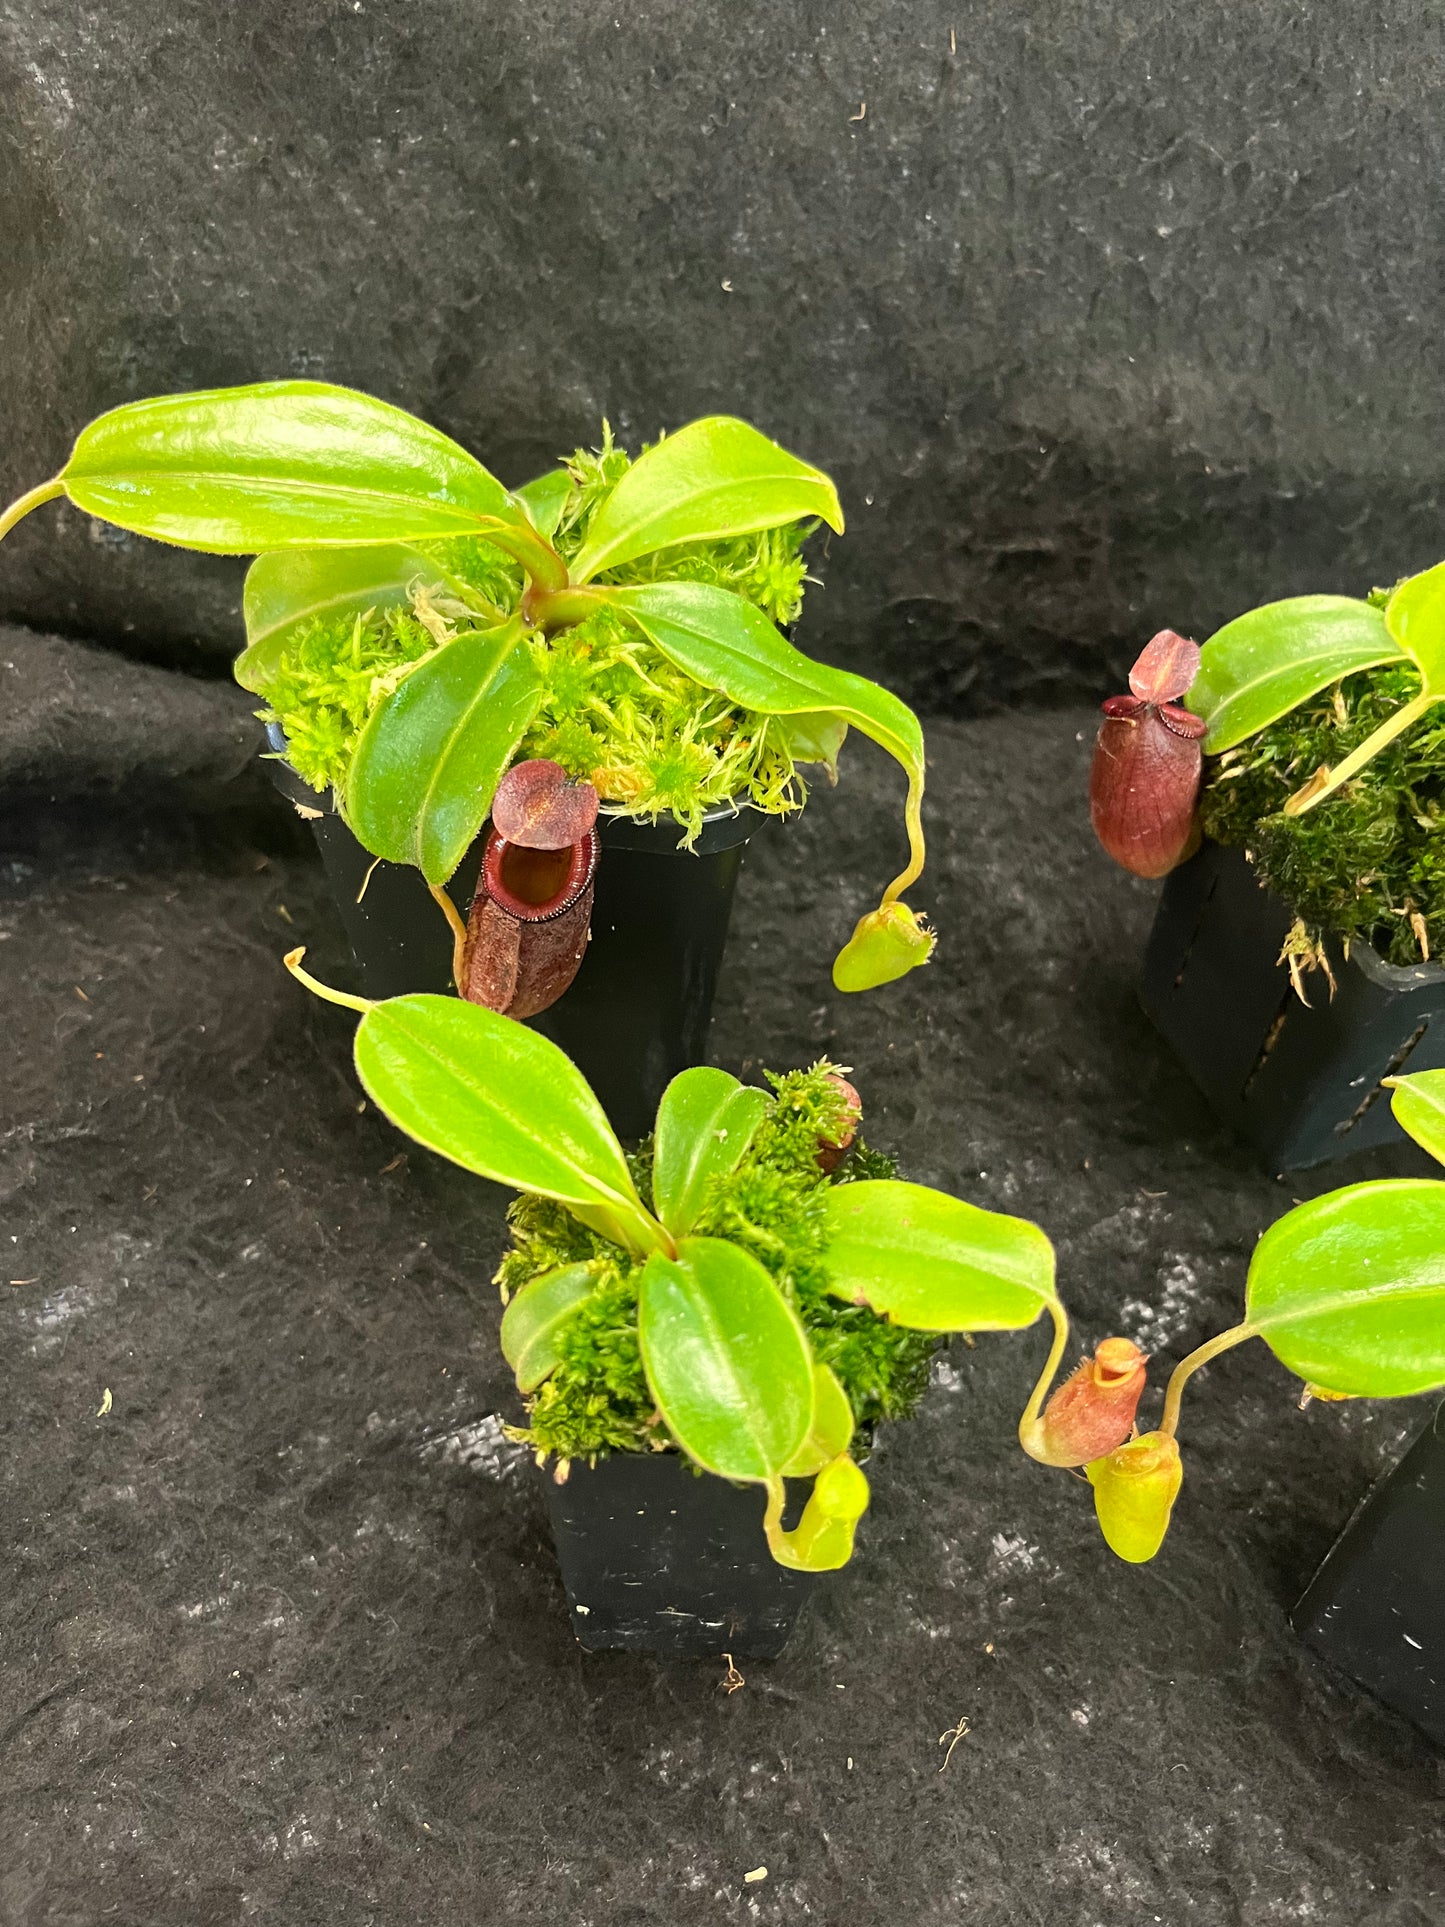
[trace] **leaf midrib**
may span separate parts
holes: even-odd
[[[345,501],[368,501],[387,504],[451,508],[480,525],[510,526],[495,511],[475,509],[449,498],[375,488],[283,477],[256,476],[224,470],[147,469],[143,470],[111,470],[93,474],[83,473],[61,477],[69,493],[73,484],[143,485],[147,479],[223,485],[242,493],[274,493],[332,497]]]

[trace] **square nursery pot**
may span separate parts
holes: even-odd
[[[816,1579],[778,1566],[768,1551],[763,1531],[764,1495],[760,1486],[736,1486],[719,1477],[693,1472],[679,1453],[613,1454],[591,1466],[575,1460],[562,1486],[544,1471],[551,1525],[576,1638],[587,1651],[619,1650],[670,1658],[773,1658],[780,1655]],[[793,1489],[785,1523],[794,1524],[806,1491]]]
[[[681,830],[673,818],[650,824],[612,817],[599,818],[601,846],[587,951],[573,983],[553,1007],[527,1021],[562,1047],[588,1078],[619,1137],[637,1139],[651,1130],[660,1093],[677,1072],[702,1061],[738,874],[758,814],[747,806],[710,813],[691,851],[677,848]],[[278,790],[308,815],[356,965],[361,995],[378,999],[416,992],[452,991],[452,935],[418,870],[373,860],[335,809],[334,798],[311,791],[284,760],[285,738],[274,723],[266,729],[274,759],[268,764]],[[486,832],[470,848],[448,888],[464,919],[468,913]]]
[[[1328,1555],[1293,1614],[1292,1623],[1305,1643],[1385,1704],[1414,1723],[1436,1744],[1445,1747],[1445,1409],[1443,1405],[1397,1466],[1367,1496]]]
[[[1253,1145],[1274,1172],[1318,1165],[1355,1151],[1404,1140],[1381,1083],[1388,1075],[1445,1067],[1445,968],[1433,963],[1404,967],[1389,965],[1369,946],[1355,941],[1346,959],[1342,944],[1330,936],[1325,944],[1337,986],[1334,996],[1318,970],[1306,979],[1311,1004],[1301,1002],[1279,953],[1294,919],[1284,903],[1259,882],[1242,851],[1206,842],[1196,856],[1167,876],[1144,960],[1141,1002],[1221,1119]]]

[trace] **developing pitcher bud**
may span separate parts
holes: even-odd
[[[822,1171],[830,1175],[838,1168],[854,1141],[863,1110],[861,1099],[857,1091],[848,1080],[836,1073],[829,1073],[827,1081],[837,1089],[847,1108],[833,1138],[818,1137],[817,1162]]]
[[[1086,1467],[1086,1473],[1093,1487],[1096,1513],[1105,1541],[1121,1560],[1141,1564],[1155,1557],[1165,1538],[1173,1505],[1182,1484],[1182,1465],[1178,1445],[1173,1437],[1156,1431],[1131,1440]]]
[[[859,992],[892,982],[929,960],[936,938],[917,914],[897,899],[863,916],[833,965],[833,982],[840,991]]]
[[[1090,808],[1094,830],[1103,848],[1120,865],[1140,877],[1157,878],[1171,870],[1197,847],[1196,807],[1202,770],[1201,742],[1208,726],[1174,700],[1186,693],[1198,672],[1201,652],[1196,644],[1166,629],[1153,637],[1130,672],[1131,695],[1108,698],[1103,705],[1105,720],[1097,736],[1090,781]]]
[[[1093,1358],[1085,1358],[1074,1372],[1050,1397],[1027,1448],[1039,1462],[1062,1467],[1077,1467],[1102,1458],[1128,1439],[1146,1379],[1147,1357],[1130,1339],[1111,1337],[1101,1341]]]

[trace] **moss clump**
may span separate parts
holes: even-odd
[[[675,815],[692,841],[707,810],[743,800],[772,815],[800,808],[807,791],[792,759],[786,722],[743,710],[681,672],[632,625],[608,610],[549,640],[530,643],[545,693],[535,722],[518,749],[519,758],[549,757],[576,777],[594,781],[606,808],[631,816]],[[409,665],[470,628],[496,622],[519,607],[524,578],[518,566],[479,538],[420,544],[459,584],[459,600],[417,598],[414,608],[311,623],[287,646],[263,718],[280,724],[289,742],[289,761],[319,791],[342,782],[364,721]],[[801,546],[815,524],[799,523],[728,540],[678,545],[601,574],[599,583],[693,580],[731,589],[783,626],[797,617],[805,575]],[[631,464],[605,427],[602,448],[578,451],[567,465],[573,484],[554,542],[566,560],[580,550],[596,513]]]
[[[816,1164],[818,1138],[838,1134],[845,1109],[826,1062],[807,1070],[769,1077],[775,1099],[737,1173],[717,1186],[696,1228],[699,1234],[729,1238],[759,1259],[800,1314],[817,1359],[830,1366],[843,1386],[864,1437],[876,1422],[908,1416],[925,1390],[936,1337],[891,1326],[872,1312],[828,1295],[822,1201],[829,1183],[894,1175],[893,1161],[857,1143],[831,1181]],[[531,1400],[526,1438],[539,1450],[566,1459],[650,1449],[669,1439],[647,1388],[637,1341],[637,1297],[642,1267],[630,1255],[582,1227],[562,1206],[528,1194],[511,1207],[513,1244],[496,1277],[509,1294],[558,1265],[596,1262],[600,1282],[559,1336],[560,1364]],[[647,1145],[631,1160],[640,1193],[650,1199],[651,1155]]]
[[[1410,964],[1445,952],[1445,718],[1429,715],[1378,754],[1339,793],[1299,817],[1285,817],[1282,804],[1322,765],[1335,765],[1419,690],[1418,672],[1393,666],[1356,673],[1207,765],[1201,808],[1202,828],[1215,841],[1245,848],[1258,874],[1303,920],[1313,937],[1326,930],[1343,939],[1368,941],[1393,964]]]

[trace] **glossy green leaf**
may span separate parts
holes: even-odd
[[[408,606],[412,584],[419,583],[431,592],[461,593],[463,587],[423,553],[403,545],[381,544],[366,547],[277,550],[258,556],[246,574],[243,604],[248,646],[235,664],[235,679],[250,692],[265,696],[287,646],[304,624],[319,618],[352,618],[370,611]]]
[[[1391,1109],[1400,1126],[1436,1160],[1445,1163],[1445,1069],[1438,1069],[1384,1080],[1392,1089]]]
[[[855,726],[892,754],[915,780],[922,780],[924,751],[922,733],[916,716],[899,698],[865,678],[813,661],[790,643],[761,611],[731,592],[706,583],[666,582],[607,589],[607,601],[625,609],[666,656],[695,680],[717,689],[744,708],[775,716],[824,712]]]
[[[1252,610],[1223,626],[1202,648],[1200,670],[1185,699],[1188,708],[1209,725],[1203,749],[1218,754],[1253,735],[1344,675],[1401,659],[1404,652],[1388,631],[1384,614],[1364,601],[1333,595],[1308,595],[1275,602]]]
[[[418,867],[431,884],[445,883],[478,833],[499,782],[541,703],[542,685],[518,623],[462,635],[418,663],[371,715],[357,742],[345,786],[345,812],[354,834],[373,855]]]
[[[854,1417],[848,1398],[836,1376],[827,1365],[815,1362],[813,1369],[814,1383],[814,1409],[811,1427],[802,1445],[782,1469],[784,1477],[812,1477],[830,1462],[847,1452],[854,1433]]]
[[[826,766],[830,782],[836,782],[839,756],[848,732],[848,724],[842,717],[826,712],[805,712],[780,719],[779,725],[782,729],[789,753],[796,763],[820,763]]]
[[[1055,1260],[1049,1240],[1037,1226],[1019,1218],[991,1212],[928,1187],[882,1179],[832,1186],[823,1202],[829,1240],[824,1255],[834,1295],[868,1306],[894,1324],[934,1332],[1022,1328],[1032,1323],[1055,1296]]]
[[[246,553],[286,548],[394,542],[480,532],[490,524],[520,524],[525,519],[496,479],[448,436],[401,410],[356,391],[311,381],[283,381],[154,398],[129,404],[98,418],[83,430],[60,478],[67,494],[84,512],[155,539],[209,552]]]
[[[812,1425],[814,1392],[811,1356],[802,1324],[761,1264],[742,1249],[721,1239],[682,1239],[675,1260],[654,1254],[644,1269],[639,1298],[639,1338],[647,1381],[668,1428],[686,1454],[707,1470],[731,1479],[764,1481],[779,1474],[800,1448]]]
[[[665,1226],[677,1237],[689,1231],[696,1222],[712,1184],[731,1175],[739,1165],[772,1101],[762,1089],[747,1087],[721,1069],[701,1066],[684,1070],[671,1081],[664,1092],[656,1118],[653,1175],[654,1210]]]
[[[652,447],[624,474],[593,520],[584,546],[572,564],[572,579],[579,584],[637,557],[683,542],[730,537],[817,516],[841,534],[844,524],[835,488],[826,475],[793,456],[746,423],[726,416],[698,420]]]
[[[1437,699],[1445,697],[1445,562],[1403,581],[1391,595],[1383,615],[1390,637],[1420,670],[1425,691]]]
[[[534,528],[548,540],[554,536],[575,485],[571,474],[563,467],[542,474],[513,492],[514,498],[523,504]]]
[[[1348,1396],[1400,1396],[1445,1387],[1445,1183],[1431,1180],[1379,1180],[1346,1187],[1300,1205],[1274,1224],[1256,1244],[1245,1291],[1247,1319],[1288,1369],[1322,1390]]]
[[[453,997],[417,994],[372,1005],[362,1016],[355,1043],[356,1068],[367,1094],[397,1127],[443,1157],[493,1181],[558,1199],[585,1223],[638,1253],[666,1247],[665,1235],[641,1204],[617,1138],[581,1072],[554,1043],[514,1020]]]
[[[525,1285],[508,1303],[501,1322],[500,1343],[503,1354],[514,1372],[518,1388],[524,1394],[530,1393],[546,1379],[562,1360],[556,1339],[581,1305],[591,1296],[596,1284],[596,1274],[589,1264],[576,1264],[543,1274]]]

